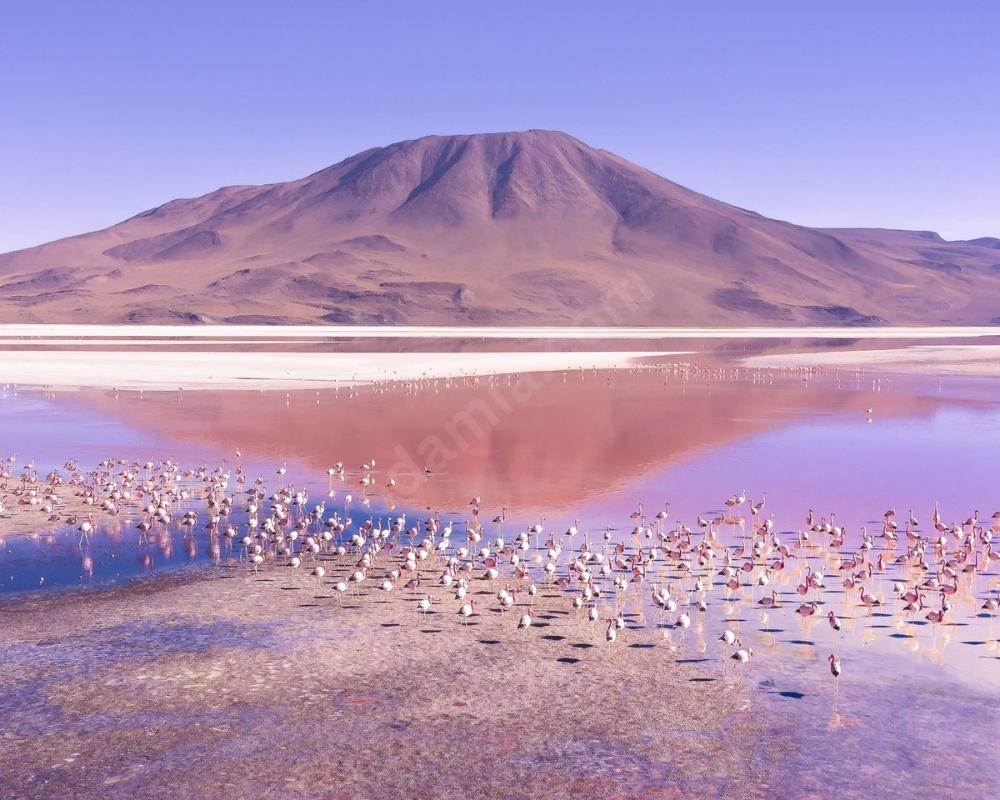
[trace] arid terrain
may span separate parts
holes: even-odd
[[[990,324],[1000,313],[1000,238],[950,242],[931,232],[871,229],[821,230],[776,220],[706,197],[564,133],[532,130],[526,132],[427,137],[369,149],[302,179],[259,186],[228,186],[198,198],[173,200],[106,229],[0,256],[0,322],[457,324],[656,325],[775,325]]]

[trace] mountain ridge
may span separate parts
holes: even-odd
[[[199,197],[171,200],[103,229],[0,256],[0,322],[273,322],[675,325],[820,324],[982,324],[1000,317],[1000,240],[989,237],[950,243],[933,233],[871,228],[810,229],[710,198],[561,132],[532,130],[522,132],[429,136],[368,149],[294,181],[222,187]]]

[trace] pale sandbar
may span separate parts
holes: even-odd
[[[166,351],[9,350],[0,352],[0,382],[9,385],[58,389],[105,388],[156,390],[193,389],[294,389],[331,387],[390,380],[416,380],[566,370],[627,368],[641,359],[680,354],[675,352],[545,352],[377,353]]]

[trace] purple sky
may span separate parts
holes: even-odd
[[[300,177],[367,147],[427,134],[544,128],[564,130],[706,194],[777,217],[814,226],[861,225],[934,229],[951,239],[1000,234],[1000,3],[895,1],[655,3],[565,2],[253,2],[39,2],[5,3],[0,25],[0,252],[104,226],[175,197],[197,195],[226,184],[268,182]]]

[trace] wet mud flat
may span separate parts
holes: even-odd
[[[534,626],[517,631],[521,606],[501,616],[486,581],[469,591],[479,607],[466,626],[455,612],[459,603],[435,586],[433,611],[422,615],[415,604],[428,590],[384,592],[371,585],[338,597],[331,584],[350,568],[333,562],[322,584],[306,570],[277,566],[258,576],[244,567],[198,569],[110,589],[25,595],[0,602],[0,798],[96,797],[437,798],[772,796],[765,766],[786,755],[790,745],[766,740],[746,682],[680,658],[659,641],[656,626],[624,629],[610,654],[601,625],[576,616],[558,590],[542,588],[533,607]]]

